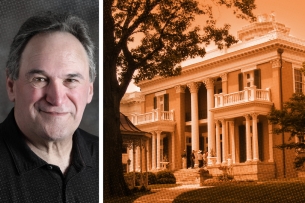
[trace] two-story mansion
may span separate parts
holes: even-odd
[[[142,91],[126,94],[121,103],[121,110],[140,130],[151,133],[148,154],[148,166],[149,170],[159,169],[166,158],[171,169],[182,169],[181,153],[186,149],[189,168],[190,164],[189,156],[192,150],[199,150],[208,151],[208,168],[216,173],[216,167],[222,164],[232,164],[235,178],[252,179],[260,179],[284,177],[295,177],[297,172],[293,169],[294,151],[290,150],[283,151],[273,147],[289,140],[289,135],[272,135],[273,126],[268,123],[267,115],[273,105],[279,109],[283,101],[287,101],[294,92],[304,92],[304,77],[299,70],[305,59],[305,41],[289,36],[290,29],[265,15],[258,16],[258,21],[242,28],[238,33],[240,42],[224,50],[215,50],[208,52],[201,62],[184,67],[180,76],[168,78],[156,77],[151,80],[142,81],[138,85]]]

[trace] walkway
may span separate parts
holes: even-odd
[[[206,186],[200,187],[199,184],[195,184],[197,185],[183,185],[176,187],[171,188],[153,189],[152,190],[153,193],[148,195],[143,196],[135,200],[134,203],[155,203],[159,202],[164,203],[171,203],[176,197],[185,192],[198,189],[212,187],[210,186]]]

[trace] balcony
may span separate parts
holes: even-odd
[[[268,88],[265,90],[260,89],[256,89],[256,86],[251,86],[253,87],[249,87],[245,88],[245,90],[228,94],[216,94],[214,95],[215,99],[215,108],[225,107],[226,106],[230,106],[242,103],[254,101],[262,101],[271,102],[271,100],[270,89]]]
[[[168,111],[162,111],[158,109],[155,109],[150,112],[149,112],[142,114],[135,114],[130,117],[130,119],[134,125],[135,125],[140,129],[143,131],[148,132],[158,131],[167,132],[174,132],[176,123],[174,117],[174,110]]]
[[[262,115],[267,115],[270,111],[271,107],[273,104],[271,100],[271,92],[269,88],[264,90],[262,89],[257,89],[256,86],[248,87],[241,91],[228,94],[214,94],[215,102],[215,107],[210,110],[214,113],[214,119],[228,119],[236,117],[243,116],[246,114],[256,113]]]
[[[157,109],[156,109],[151,112],[149,112],[142,114],[136,114],[132,115],[131,119],[130,119],[134,125],[137,125],[149,123],[160,121],[174,121],[174,110],[168,111],[161,111]]]

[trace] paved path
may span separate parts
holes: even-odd
[[[153,189],[152,192],[154,193],[147,195],[143,196],[135,200],[134,203],[159,203],[157,202],[166,203],[170,203],[179,195],[185,192],[186,192],[197,189],[212,187],[210,186],[206,186],[200,187],[199,184],[195,184],[197,185],[183,185],[176,187],[171,188]]]

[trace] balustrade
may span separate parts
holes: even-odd
[[[268,87],[266,90],[260,89],[256,89],[256,86],[251,86],[253,87],[249,87],[245,88],[245,90],[228,94],[216,94],[214,95],[215,99],[215,108],[226,106],[234,105],[240,103],[244,103],[244,102],[260,100],[261,101],[266,101],[270,102],[271,100],[270,94],[270,90]]]
[[[147,123],[153,122],[161,120],[162,121],[173,121],[174,119],[174,110],[168,111],[162,111],[158,111],[158,109],[153,110],[153,111],[142,114],[135,114],[131,116],[131,120],[134,125],[142,124]],[[159,118],[159,112],[160,112],[161,116]]]

